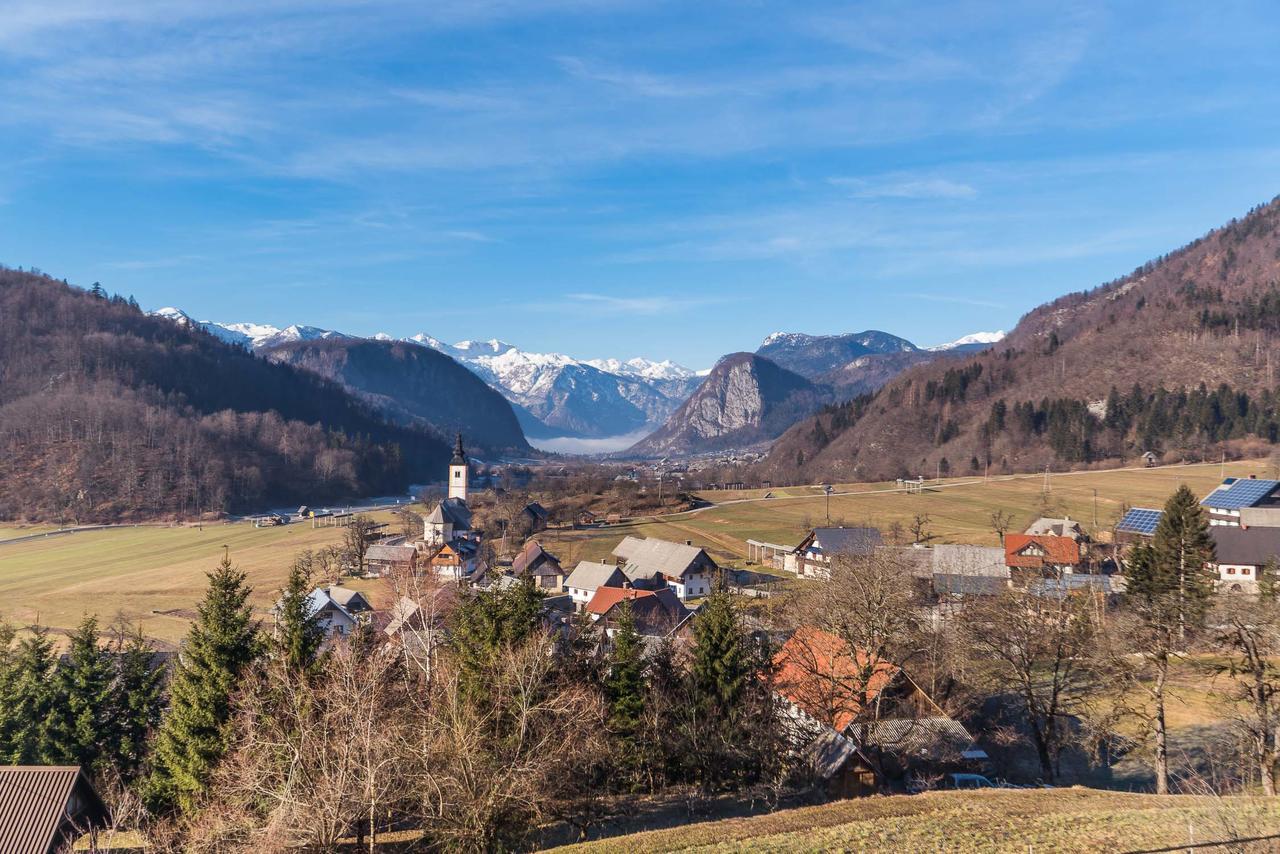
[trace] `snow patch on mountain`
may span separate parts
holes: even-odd
[[[963,347],[974,348],[992,345],[1001,341],[1006,335],[1005,330],[990,332],[978,332],[967,335],[953,341],[927,348],[930,351],[937,352],[951,350]]]

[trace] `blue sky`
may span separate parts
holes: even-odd
[[[248,0],[0,0],[0,261],[133,295],[148,309],[174,304],[203,319],[310,323],[356,334],[425,332],[443,339],[502,337],[526,348],[590,357],[669,357],[699,368],[776,330],[824,333],[880,328],[928,345],[981,329],[1007,328],[1038,302],[1111,279],[1280,193],[1280,12],[1273,3],[832,3],[441,0],[426,2]]]

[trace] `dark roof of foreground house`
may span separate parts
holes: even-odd
[[[1216,545],[1216,563],[1222,565],[1264,566],[1270,560],[1280,561],[1280,528],[1262,527],[1245,528],[1215,525],[1210,527],[1210,533]]]
[[[7,854],[53,854],[89,828],[104,825],[110,816],[107,809],[89,781],[78,766],[0,766],[0,850]]]
[[[805,538],[796,549],[797,553],[811,550],[824,555],[866,556],[872,553],[882,542],[882,535],[878,529],[870,527],[823,527],[814,529]]]

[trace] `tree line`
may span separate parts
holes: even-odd
[[[45,277],[0,267],[0,517],[92,521],[252,509],[274,502],[317,501],[397,490],[442,466],[449,453],[444,439],[424,430],[392,425],[336,385],[308,372],[269,362],[200,330],[144,314],[133,301],[83,291]]]

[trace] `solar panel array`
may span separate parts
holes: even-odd
[[[1142,508],[1132,508],[1126,512],[1122,519],[1117,523],[1115,531],[1148,535],[1153,534],[1158,524],[1162,514],[1161,510]]]
[[[1201,504],[1217,509],[1238,509],[1253,506],[1265,498],[1280,485],[1280,481],[1260,479],[1239,479],[1225,488],[1220,488],[1202,501]]]

